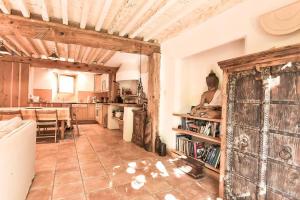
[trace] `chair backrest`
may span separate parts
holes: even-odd
[[[58,117],[57,110],[37,110],[36,108],[35,113],[37,122],[38,121],[58,121]]]
[[[7,120],[12,118],[18,116],[23,120],[23,116],[21,110],[9,111],[8,109],[7,111],[3,110],[4,111],[0,111],[0,120]]]

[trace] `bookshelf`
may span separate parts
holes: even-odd
[[[182,158],[183,156],[191,158],[195,160],[204,164],[204,167],[214,172],[219,176],[220,172],[219,165],[220,159],[220,155],[222,154],[221,145],[222,142],[220,137],[221,127],[221,119],[212,119],[192,116],[188,114],[184,114],[174,113],[173,116],[180,117],[182,122],[181,121],[180,127],[172,128],[173,133],[177,135],[176,140],[176,149],[170,150],[173,156],[177,157]],[[204,144],[199,147],[205,150],[211,146],[217,150],[213,150],[218,153],[213,153],[213,157],[218,155],[219,158],[215,160],[215,158],[211,160],[207,159],[201,160],[202,158],[198,154],[198,146],[196,147],[194,143],[198,144]],[[179,140],[185,140],[190,142],[184,143]],[[193,150],[191,152],[190,147],[193,146]],[[218,127],[213,129],[212,130],[212,126]],[[192,139],[185,139],[186,136]],[[181,145],[186,145],[183,149]],[[207,151],[207,156],[211,150]],[[208,127],[210,128],[206,128],[207,124],[209,124]],[[201,129],[198,127],[202,127]]]

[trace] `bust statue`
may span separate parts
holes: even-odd
[[[221,97],[221,92],[218,88],[219,83],[219,79],[213,71],[211,71],[209,75],[206,77],[206,81],[208,88],[208,90],[201,95],[201,99],[200,104],[194,107],[191,111],[191,115],[196,116],[208,118],[220,118],[221,116],[221,102],[222,104]]]

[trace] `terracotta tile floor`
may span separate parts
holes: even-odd
[[[195,180],[184,174],[173,165],[171,157],[160,157],[152,153],[147,152],[141,148],[131,143],[124,142],[120,132],[104,129],[98,125],[80,125],[81,136],[75,138],[75,144],[73,139],[66,139],[57,143],[37,144],[36,155],[36,175],[27,198],[29,200],[134,200],[202,200],[215,199],[217,191],[217,187],[218,181],[208,176],[199,180]]]

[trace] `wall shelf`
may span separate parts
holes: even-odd
[[[208,136],[203,134],[194,132],[192,131],[175,128],[173,128],[171,129],[177,133],[175,134],[183,134],[190,135],[192,136],[206,141],[209,142],[217,144],[221,144],[221,142],[220,138]]]
[[[214,119],[199,117],[193,116],[189,114],[183,114],[173,113],[173,116],[176,116],[184,118],[195,119],[207,121],[213,122],[217,122],[221,123],[221,119]]]
[[[205,167],[217,173],[218,175],[220,172],[220,170],[209,164],[199,159],[193,158],[195,157],[188,156],[180,152],[173,149],[172,148],[171,153],[172,153],[177,155],[181,157],[183,156],[184,157],[189,157],[200,162],[204,164]]]

